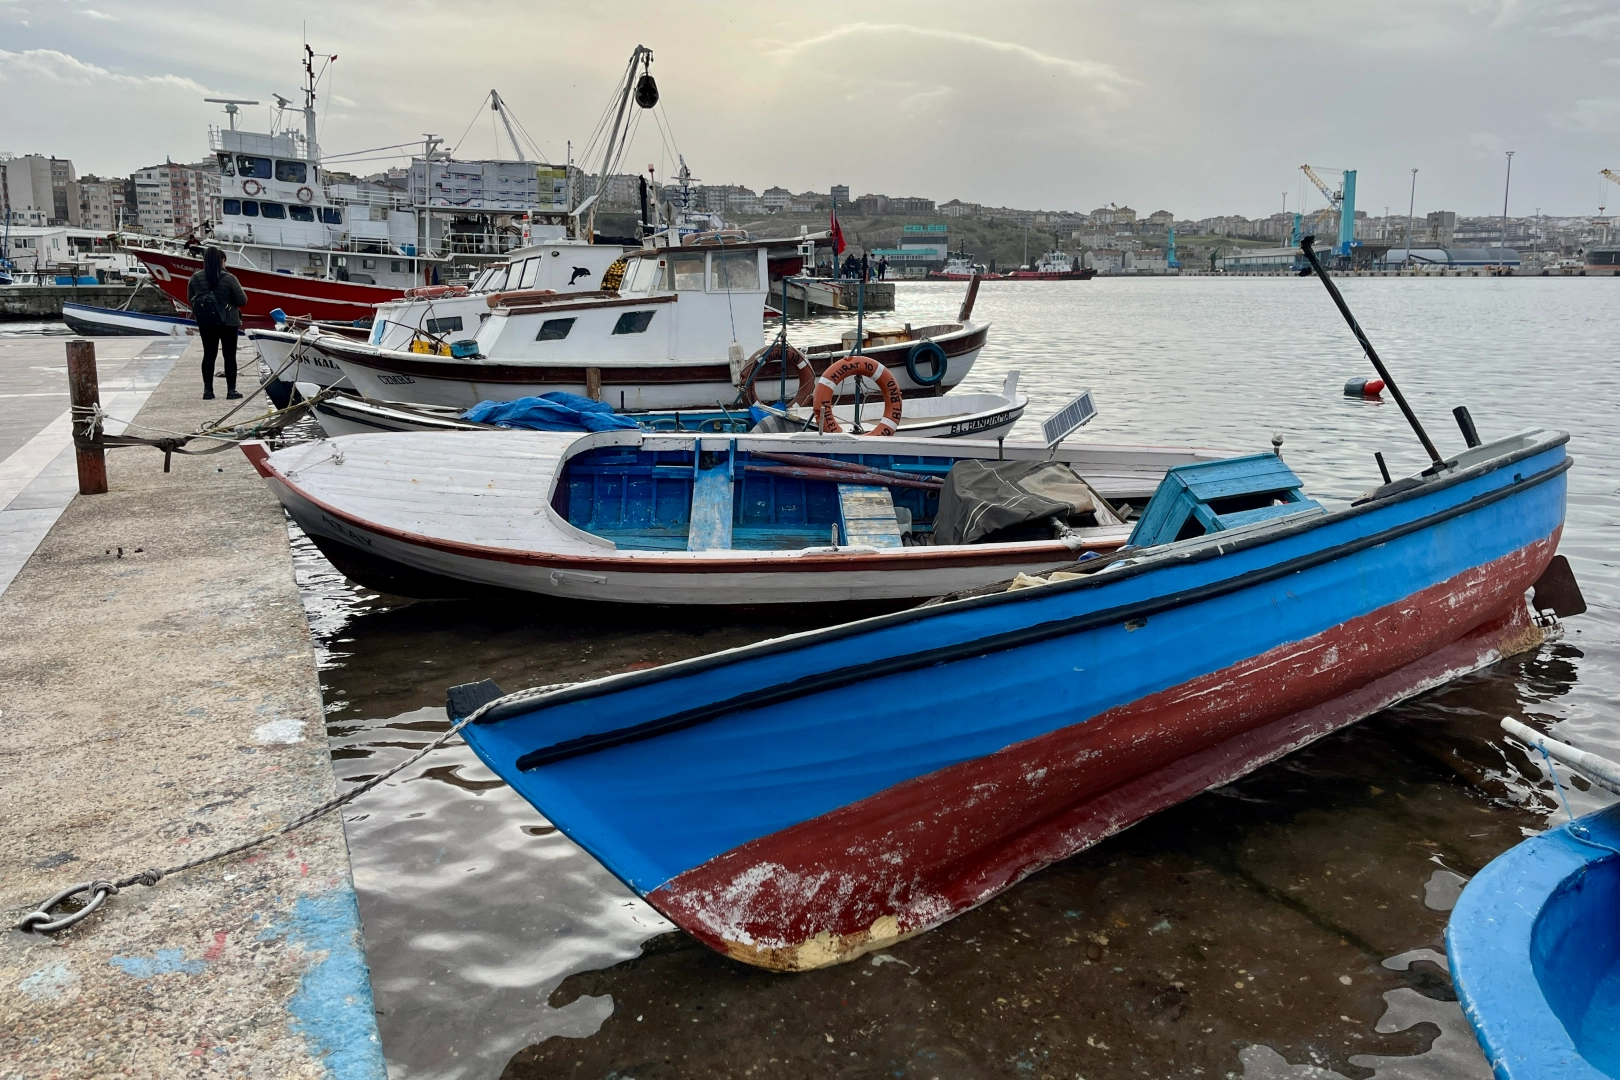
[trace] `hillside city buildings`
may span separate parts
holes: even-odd
[[[620,174],[607,177],[598,203],[603,211],[638,217],[645,189],[654,201],[714,215],[753,229],[822,228],[835,207],[857,249],[883,255],[898,274],[918,274],[943,262],[954,235],[971,223],[1025,229],[1031,236],[1029,258],[1056,245],[1105,273],[1163,273],[1171,269],[1170,239],[1210,260],[1206,268],[1245,269],[1285,261],[1287,246],[1301,233],[1338,231],[1326,213],[1278,213],[1256,218],[1230,214],[1187,220],[1164,208],[1145,213],[1115,202],[1087,211],[1025,209],[952,199],[942,202],[916,195],[855,194],[849,185],[832,185],[827,192],[795,191],[779,185],[757,190],[742,184],[645,185],[640,174]],[[168,239],[204,235],[220,215],[217,162],[153,164],[121,177],[79,176],[71,160],[49,155],[0,153],[0,223],[17,228],[65,227],[100,234],[135,232]],[[1451,211],[1431,211],[1408,220],[1398,213],[1375,217],[1358,210],[1353,232],[1367,259],[1412,249],[1492,252],[1557,259],[1610,240],[1608,221],[1586,218],[1463,217]],[[394,168],[364,178],[328,173],[346,198],[385,203],[407,201],[410,169]],[[571,166],[565,176],[576,201],[595,193],[597,178]]]

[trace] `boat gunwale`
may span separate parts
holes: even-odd
[[[526,697],[532,690],[517,691],[487,703],[471,714],[475,724],[497,723],[548,708],[701,672],[745,659],[758,658],[953,613],[1103,586],[1173,565],[1186,566],[1286,540],[1301,534],[1452,488],[1567,444],[1568,432],[1555,432],[1529,446],[1477,463],[1469,468],[1336,511],[1291,515],[1224,544],[1213,541],[1192,552],[1173,551],[1173,544],[1140,561],[1129,559],[1106,572],[1047,584],[1036,590],[1018,590],[923,605],[900,611],[790,635],[640,671],[619,673]],[[1468,513],[1561,476],[1573,466],[1575,459],[1567,455],[1549,468],[1378,533],[1205,585],[1091,614],[1044,623],[996,636],[1020,639],[1041,630],[1037,636],[993,646],[981,638],[953,647],[971,655],[1001,650],[1134,617],[1231,592],[1356,553]],[[901,657],[917,668],[944,662],[936,649],[925,658]],[[860,665],[852,681],[870,678],[886,660]],[[746,703],[726,707],[715,716],[752,706]],[[1208,541],[1223,534],[1215,533],[1198,539]]]

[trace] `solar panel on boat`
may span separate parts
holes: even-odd
[[[1098,412],[1091,392],[1088,388],[1057,413],[1042,422],[1042,428],[1046,446],[1053,447],[1074,431],[1094,418]]]

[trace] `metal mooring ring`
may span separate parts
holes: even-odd
[[[92,881],[73,886],[56,894],[41,904],[38,909],[25,915],[16,925],[15,929],[47,934],[63,929],[85,918],[97,909],[108,896],[117,892],[118,888],[108,881]],[[50,913],[53,908],[72,897],[85,892],[93,893],[84,907],[60,917],[53,917]]]

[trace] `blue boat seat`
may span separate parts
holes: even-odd
[[[1150,547],[1224,531],[1319,507],[1302,493],[1300,480],[1274,452],[1240,457],[1178,466],[1169,470],[1141,515],[1129,541],[1131,546]]]
[[[730,549],[732,544],[735,439],[719,450],[713,448],[715,440],[700,440],[699,451],[695,455],[687,551]]]
[[[902,544],[896,511],[889,489],[870,485],[838,484],[838,492],[841,530],[844,544],[877,548],[900,548]]]

